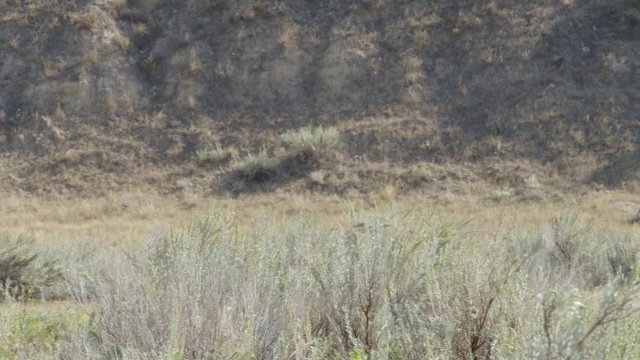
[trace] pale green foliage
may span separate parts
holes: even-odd
[[[196,161],[200,163],[217,162],[222,162],[228,160],[231,155],[229,151],[218,144],[215,148],[201,149],[197,150],[194,157]]]
[[[638,286],[622,286],[614,281],[603,289],[590,293],[584,292],[577,288],[559,288],[549,292],[540,298],[541,302],[536,305],[536,313],[542,315],[530,323],[543,331],[532,331],[528,346],[521,350],[520,354],[527,358],[560,359],[583,358],[609,358],[626,359],[631,354],[639,354],[638,334],[626,334],[621,339],[619,333],[629,327],[638,328],[640,323],[635,315],[639,309]],[[618,356],[612,356],[616,352]],[[624,324],[619,322],[625,320]]]
[[[266,148],[262,148],[256,155],[252,153],[247,155],[244,159],[242,166],[244,170],[250,173],[260,169],[267,169],[273,167],[275,163],[274,159],[270,157]]]
[[[236,173],[237,173],[238,178],[234,184],[232,191],[237,192],[245,191],[248,184],[255,183],[264,184],[270,182],[277,166],[277,161],[269,156],[268,152],[264,147],[256,154],[248,154],[243,161]]]
[[[333,127],[320,127],[304,127],[297,130],[289,130],[280,135],[281,140],[288,146],[296,150],[308,148],[315,150],[321,150],[335,146],[339,143],[339,133],[337,129]]]
[[[639,292],[634,257],[623,255],[638,252],[631,239],[605,237],[569,218],[559,219],[537,233],[520,237],[499,233],[487,239],[469,231],[465,224],[444,222],[429,214],[367,213],[350,209],[350,226],[322,229],[305,220],[277,228],[265,218],[258,218],[251,232],[240,232],[232,214],[214,210],[209,216],[195,220],[184,232],[173,232],[150,241],[146,250],[110,261],[112,270],[96,282],[95,334],[78,333],[61,352],[69,357],[146,359],[169,358],[199,359],[208,358],[310,359],[527,358],[639,358],[638,321],[634,318]],[[631,270],[621,271],[612,263],[630,264]]]

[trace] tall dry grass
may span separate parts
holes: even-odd
[[[194,216],[206,212],[212,203],[219,208],[230,209],[237,213],[238,220],[244,228],[260,213],[270,213],[275,218],[298,216],[310,216],[323,225],[346,224],[343,212],[344,198],[335,195],[317,194],[311,192],[258,194],[234,199],[210,196],[191,192],[187,189],[175,196],[166,196],[145,192],[116,193],[94,198],[44,198],[20,196],[6,196],[0,204],[0,228],[4,234],[32,234],[41,244],[65,243],[71,240],[91,238],[101,240],[110,245],[144,241],[151,231],[167,231],[169,227],[181,227]],[[392,184],[382,192],[365,195],[358,194],[348,199],[364,209],[370,209],[392,203],[402,212],[428,207],[436,208],[439,214],[454,219],[471,219],[473,229],[490,234],[498,224],[506,228],[524,229],[533,231],[552,217],[570,213],[576,215],[581,221],[591,221],[596,228],[611,228],[621,232],[636,232],[639,224],[634,224],[640,204],[640,198],[637,194],[621,191],[592,192],[579,197],[567,195],[555,200],[522,202],[518,201],[486,202],[483,194],[472,191],[462,194],[444,192],[436,197],[428,193],[394,193],[398,190]]]

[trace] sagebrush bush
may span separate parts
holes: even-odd
[[[1,235],[0,238],[0,301],[5,300],[37,298],[42,296],[47,289],[56,282],[61,279],[61,272],[54,260],[48,259],[39,252],[35,244],[33,238],[24,236],[13,237]]]
[[[335,147],[340,141],[338,129],[331,127],[320,127],[304,127],[297,130],[289,130],[280,135],[281,140],[289,147],[295,150],[311,149],[316,151],[320,151],[328,148]]]
[[[244,158],[239,170],[242,177],[249,182],[263,182],[261,178],[266,177],[273,172],[278,162],[269,155],[267,149],[263,148],[256,154],[250,153]]]
[[[251,153],[246,156],[241,163],[237,165],[235,169],[230,174],[224,186],[225,190],[230,192],[235,195],[248,191],[261,191],[266,189],[278,180],[278,168],[279,164],[277,159],[270,157],[267,150],[263,148],[256,154]]]
[[[194,221],[186,230],[151,239],[146,250],[127,257],[114,257],[110,262],[112,271],[96,277],[96,298],[93,328],[70,339],[59,353],[61,357],[144,359],[171,358],[191,359],[226,358],[285,359],[378,359],[601,358],[607,354],[617,354],[615,358],[635,358],[640,355],[640,344],[634,331],[640,329],[640,321],[631,316],[637,311],[639,290],[634,260],[627,242],[609,236],[607,242],[583,225],[559,219],[540,232],[521,236],[504,235],[487,238],[470,231],[467,224],[444,222],[429,214],[372,213],[349,210],[349,226],[323,229],[304,219],[276,230],[267,217],[255,219],[253,231],[240,231],[232,213],[216,211]],[[590,280],[594,272],[603,278],[597,285]],[[575,244],[570,256],[563,255]]]
[[[216,163],[224,163],[230,160],[231,156],[231,152],[220,145],[216,145],[216,147],[214,148],[200,149],[196,151],[194,157],[197,162],[202,164],[215,162]]]
[[[74,299],[81,302],[97,300],[97,280],[110,273],[114,263],[120,262],[116,259],[126,253],[135,253],[140,250],[127,248],[118,250],[107,247],[100,241],[96,239],[78,239],[70,243],[57,244],[46,246],[46,251],[50,257],[55,258],[61,270],[62,281],[51,288],[49,293],[58,298],[65,298]],[[39,248],[45,248],[42,244]]]

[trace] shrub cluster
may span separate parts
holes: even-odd
[[[228,162],[231,158],[231,152],[223,147],[218,145],[214,148],[199,149],[195,153],[194,158],[197,162],[201,164],[210,163],[224,163]]]
[[[0,236],[0,301],[5,300],[24,300],[44,296],[44,291],[59,280],[62,274],[55,261],[48,259],[37,250],[33,238],[29,237],[21,236],[15,238],[7,236]]]
[[[320,126],[315,128],[305,127],[298,130],[291,130],[279,135],[288,150],[279,156],[270,157],[267,149],[263,148],[256,154],[251,153],[246,156],[241,164],[232,171],[228,180],[223,186],[232,193],[236,194],[244,192],[269,189],[274,185],[305,177],[318,168],[328,156],[330,149],[337,149],[340,140],[338,130],[332,127],[326,128]]]
[[[275,232],[268,219],[257,219],[252,232],[240,231],[232,214],[214,210],[209,216],[197,219],[183,232],[174,232],[151,240],[147,249],[136,256],[112,261],[111,272],[100,277],[95,285],[97,296],[93,328],[69,340],[59,354],[62,358],[185,359],[251,358],[258,359],[412,359],[431,358],[472,359],[507,358],[640,358],[640,343],[637,338],[640,322],[632,315],[637,311],[639,291],[635,265],[636,239],[616,238],[598,233],[569,218],[559,219],[537,233],[519,236],[497,235],[488,239],[470,231],[464,223],[445,223],[428,214],[375,214],[352,211],[348,228],[321,229],[305,219]]]
[[[307,149],[311,149],[315,151],[320,151],[331,147],[335,147],[339,142],[339,133],[337,129],[333,127],[304,127],[297,130],[290,130],[285,132],[280,135],[281,140],[289,147],[295,150]]]

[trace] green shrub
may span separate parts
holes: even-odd
[[[0,236],[0,300],[15,299],[27,299],[41,296],[45,290],[56,282],[61,279],[61,273],[57,266],[55,261],[49,260],[43,257],[35,248],[34,239],[30,237],[20,236],[16,238],[12,238],[8,236]]]
[[[264,147],[256,154],[248,154],[243,160],[238,169],[234,172],[233,176],[236,182],[243,184],[243,186],[254,185],[264,185],[273,181],[277,173],[278,162],[269,156],[268,152]]]
[[[51,355],[60,347],[66,333],[85,330],[89,319],[79,309],[68,308],[62,313],[51,314],[51,309],[31,308],[18,310],[15,306],[4,305],[5,312],[0,316],[0,358],[5,359],[52,359]]]
[[[225,163],[229,161],[231,157],[231,153],[226,149],[220,146],[221,145],[216,145],[216,148],[202,149],[197,150],[194,157],[197,162],[202,164],[207,163]]]

